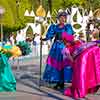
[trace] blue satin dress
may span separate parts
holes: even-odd
[[[50,26],[48,30],[46,35],[46,39],[49,40],[55,37],[54,43],[53,43],[48,56],[47,59],[46,65],[43,75],[43,80],[44,80],[51,83],[64,82],[71,82],[72,78],[72,70],[71,66],[67,64],[63,57],[62,51],[65,47],[65,45],[62,39],[62,33],[65,32],[68,34],[73,35],[74,33],[74,32],[70,24],[63,25],[65,26],[61,28],[60,29],[59,24],[57,25],[54,24]]]

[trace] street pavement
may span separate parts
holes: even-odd
[[[30,56],[28,57],[21,57],[17,59],[15,59],[12,61],[10,61],[10,62],[12,66],[13,72],[16,78],[17,82],[17,91],[12,93],[13,92],[6,92],[0,93],[0,100],[76,100],[69,97],[63,95],[63,91],[65,90],[55,90],[52,88],[50,88],[48,84],[42,81],[39,80],[42,76],[43,71],[45,67],[43,66],[45,66],[46,56],[43,56],[42,63],[42,68],[40,71],[40,62],[39,57],[35,57],[35,58]],[[83,99],[81,98],[78,100],[100,100],[100,90],[95,94],[90,94],[86,96],[87,97]],[[67,87],[72,84],[66,84],[65,87]],[[41,70],[41,74],[40,73]],[[40,75],[41,75],[41,76],[40,78]]]

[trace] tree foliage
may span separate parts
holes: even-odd
[[[0,0],[0,7],[1,5],[4,9],[5,7],[5,12],[3,18],[2,16],[2,21],[4,25],[4,32],[10,31],[14,31],[19,30],[19,29],[24,27],[25,25],[25,21],[27,21],[27,18],[26,20],[24,14],[26,9],[30,9],[31,6],[28,2],[28,0],[24,0],[19,2],[19,5],[16,4],[16,0],[11,0],[13,1],[9,0]]]

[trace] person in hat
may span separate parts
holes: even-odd
[[[41,40],[45,41],[48,40],[52,40],[54,37],[54,41],[52,45],[49,53],[47,58],[46,65],[43,75],[43,80],[45,80],[45,81],[53,84],[54,83],[53,87],[57,89],[60,88],[64,88],[64,82],[71,82],[72,76],[72,69],[70,65],[70,61],[69,61],[65,59],[64,58],[63,54],[62,53],[63,49],[66,47],[64,41],[67,42],[72,42],[74,38],[73,37],[74,32],[71,25],[70,24],[66,24],[67,13],[63,11],[64,12],[59,12],[57,18],[59,22],[56,24],[52,24],[49,28],[47,32],[46,37]]]

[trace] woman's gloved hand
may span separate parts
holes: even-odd
[[[47,41],[47,39],[45,38],[40,37],[40,40],[43,41]]]

